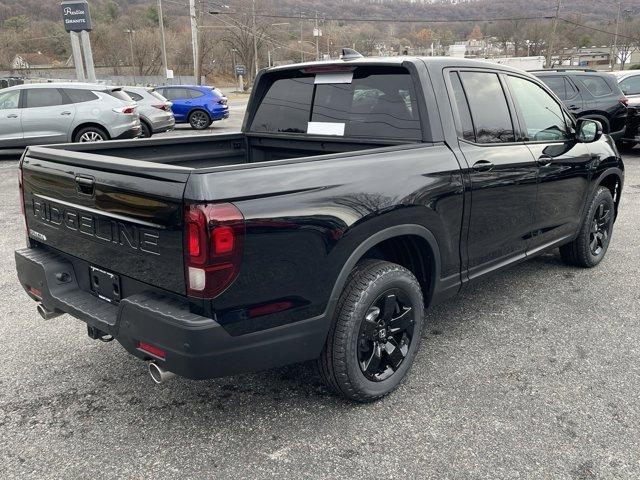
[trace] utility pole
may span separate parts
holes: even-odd
[[[331,57],[330,47],[329,34],[329,29],[328,24],[326,18],[325,20],[324,18],[322,23],[326,41],[327,54],[327,58],[330,59]]]
[[[135,31],[130,29],[126,29],[124,33],[128,33],[130,46],[131,64],[133,80],[134,85],[136,84],[135,63],[134,56],[133,41],[132,36]]]
[[[256,20],[255,0],[252,0],[252,32],[253,40],[254,62],[254,79],[256,78],[259,68],[258,56],[257,43]]]
[[[198,37],[197,66],[197,79],[196,84],[201,85],[202,83],[202,73],[203,55],[202,53],[203,41],[200,27],[199,29],[198,27],[196,33]],[[204,17],[203,19],[204,11],[204,1],[202,1],[200,5],[200,16],[198,25],[204,25]]]
[[[304,62],[305,60],[303,46],[303,13],[304,12],[300,11],[300,44],[301,62]]]
[[[164,72],[164,76],[168,81],[168,68],[166,48],[164,27],[162,5],[162,0],[157,0],[158,8],[158,14],[160,34],[161,43],[162,61],[163,68]]]
[[[198,77],[198,64],[199,60],[198,56],[199,52],[198,39],[198,28],[196,15],[195,8],[195,0],[189,0],[189,11],[191,28],[192,44],[193,59],[194,75],[196,78],[196,83],[199,84],[200,80]]]
[[[557,0],[555,15],[552,26],[548,42],[547,49],[546,64],[546,68],[551,68],[553,47],[554,47],[555,38],[559,16],[559,12],[561,5],[561,0]]]
[[[617,44],[619,28],[620,17],[621,9],[621,1],[619,1],[618,6],[615,29],[614,40],[611,50],[610,58],[610,70],[613,71],[615,67],[616,59],[618,53],[617,50]]]
[[[315,14],[315,21],[314,34],[315,38],[316,54],[316,60],[319,60],[319,43],[320,33],[318,21],[318,11],[316,11]]]

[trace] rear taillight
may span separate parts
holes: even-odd
[[[23,161],[24,160],[22,156],[19,163],[19,179],[18,181],[19,185],[20,201],[20,207],[25,233],[28,234],[27,222],[26,217],[25,209],[24,186]]]
[[[165,104],[158,104],[154,105],[151,105],[155,108],[165,111],[169,111],[170,109],[169,105]]]
[[[626,106],[628,106],[628,98],[625,96],[624,96],[619,99],[619,102]]]
[[[185,213],[184,243],[185,247],[185,272],[188,294],[192,296],[207,298],[215,297],[228,287],[238,275],[242,258],[245,228],[243,215],[232,203],[223,204],[191,204],[186,206]]]
[[[124,106],[126,107],[121,107],[113,108],[112,110],[113,112],[127,115],[131,115],[135,113],[137,107],[133,106]]]
[[[227,105],[228,101],[227,98],[223,98],[219,100],[218,101],[217,103],[221,105]]]

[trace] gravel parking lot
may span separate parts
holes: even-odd
[[[556,251],[496,275],[429,312],[422,347],[408,381],[389,397],[370,405],[353,405],[326,393],[310,365],[298,365],[261,373],[200,382],[178,379],[161,386],[153,384],[143,363],[128,355],[116,342],[106,344],[88,339],[85,324],[66,315],[45,323],[16,280],[12,250],[24,244],[17,189],[17,161],[0,162],[0,217],[4,233],[0,238],[0,353],[0,470],[2,478],[268,478],[410,478],[469,479],[473,478],[640,479],[640,240],[640,151],[625,156],[627,170],[621,210],[607,257],[599,267],[588,271],[563,266]],[[229,125],[214,125],[213,132],[236,128]]]

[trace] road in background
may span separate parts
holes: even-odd
[[[24,245],[24,228],[18,203],[17,162],[0,163],[0,216],[3,234],[0,238],[0,468],[3,479],[149,478],[405,478],[463,479],[476,478],[631,479],[640,477],[640,237],[640,152],[626,156],[626,181],[620,213],[607,256],[595,270],[563,266],[556,251],[489,277],[428,313],[422,346],[406,382],[394,393],[374,404],[354,405],[328,393],[308,363],[259,373],[199,382],[178,378],[164,385],[154,385],[143,364],[114,342],[104,343],[87,338],[85,324],[67,315],[45,322],[16,280],[13,250]]]

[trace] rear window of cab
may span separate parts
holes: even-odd
[[[421,140],[422,134],[415,90],[412,77],[404,67],[358,67],[349,71],[307,73],[299,71],[279,72],[270,79],[263,77],[268,83],[266,91],[259,104],[249,130],[258,133],[314,134],[377,139],[398,139]]]

